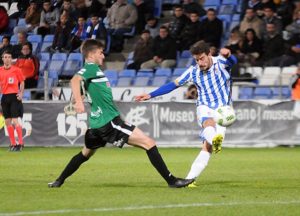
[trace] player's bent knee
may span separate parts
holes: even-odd
[[[216,123],[215,122],[212,118],[209,118],[205,120],[202,124],[204,128],[207,127],[211,126],[214,127],[215,127]]]
[[[96,151],[97,150],[91,149],[89,149],[85,147],[82,149],[82,155],[88,159],[92,156],[93,156]]]

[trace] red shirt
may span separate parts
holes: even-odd
[[[295,86],[292,90],[292,99],[295,100],[300,100],[300,79],[298,78],[299,79],[295,82],[297,82]]]
[[[19,83],[23,82],[25,79],[23,75],[21,70],[17,67],[16,66],[12,66],[8,69],[5,69],[3,65],[1,68],[0,66],[0,83],[2,94],[7,94],[18,93],[19,91]]]

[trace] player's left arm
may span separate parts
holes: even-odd
[[[223,61],[220,61],[224,64],[229,66],[230,68],[237,63],[237,58],[233,55],[232,55],[230,50],[226,48],[222,48],[220,51],[220,55],[223,57]]]
[[[145,101],[155,97],[163,95],[168,93],[178,88],[179,87],[178,83],[177,85],[175,80],[174,82],[170,82],[149,93],[150,94],[145,93],[137,96],[135,96],[135,101]]]
[[[20,82],[19,89],[19,93],[17,95],[17,99],[21,101],[23,97],[25,83],[24,80]]]

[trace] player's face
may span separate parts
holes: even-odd
[[[194,57],[201,70],[205,70],[204,71],[208,70],[211,66],[210,55],[208,55],[204,53],[198,55],[194,55]]]
[[[94,63],[99,64],[97,65],[102,65],[103,63],[103,61],[105,57],[103,51],[103,49],[97,49],[93,54],[94,59]]]
[[[12,62],[12,58],[11,54],[4,54],[2,57],[2,59],[4,66],[8,67],[11,66]]]

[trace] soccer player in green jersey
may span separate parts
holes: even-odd
[[[139,147],[145,150],[152,164],[169,185],[169,187],[174,187],[176,188],[185,187],[194,181],[191,179],[176,178],[171,174],[158,151],[154,140],[147,136],[140,129],[135,126],[123,121],[120,117],[120,114],[113,101],[112,92],[108,80],[103,72],[98,66],[103,64],[104,56],[102,43],[96,40],[90,39],[84,42],[81,47],[81,51],[85,59],[85,64],[83,68],[75,74],[71,81],[71,86],[75,101],[75,109],[77,113],[82,113],[85,111],[81,91],[81,82],[84,82],[84,86],[86,94],[91,106],[91,111],[89,117],[89,126],[90,126],[85,135],[85,145],[81,152],[80,152],[72,158],[60,175],[55,181],[48,184],[49,187],[59,187],[64,183],[65,179],[72,175],[77,169],[93,155],[98,148],[105,146],[107,142],[111,143],[116,146],[122,148],[125,143],[134,146]]]

